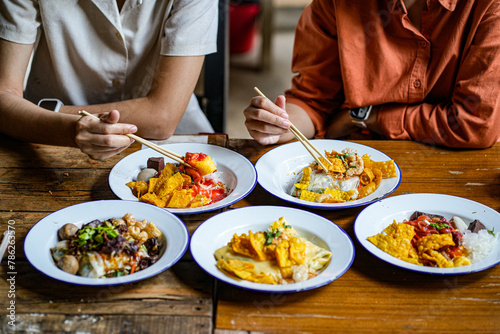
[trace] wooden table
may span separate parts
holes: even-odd
[[[67,333],[74,332],[97,333],[204,333],[231,334],[252,332],[281,333],[303,332],[312,333],[412,332],[427,333],[500,333],[500,266],[468,275],[446,276],[424,275],[397,268],[377,259],[362,248],[353,233],[353,222],[363,207],[343,210],[312,211],[335,222],[349,234],[356,247],[355,261],[345,274],[327,286],[305,292],[286,294],[257,293],[233,287],[214,280],[193,262],[188,251],[183,259],[164,273],[138,283],[111,287],[81,287],[58,282],[36,271],[25,259],[23,244],[26,233],[39,220],[54,211],[81,202],[116,198],[108,186],[107,177],[112,166],[126,155],[140,149],[135,144],[125,152],[104,162],[92,161],[76,149],[26,144],[0,136],[0,233],[4,232],[9,224],[15,226],[15,275],[12,281],[5,260],[0,264],[0,333]],[[403,176],[401,184],[391,196],[417,192],[440,193],[468,198],[500,211],[500,144],[485,150],[456,150],[437,148],[412,142],[384,141],[364,141],[359,142],[382,151],[392,157],[400,166]],[[264,147],[251,140],[232,139],[227,142],[219,136],[210,136],[210,142],[228,147],[242,154],[254,162],[272,147]],[[250,195],[225,210],[254,205],[292,206],[269,194],[258,185]],[[191,233],[205,220],[220,212],[211,212],[197,215],[181,216]],[[10,303],[15,300],[15,327],[10,326]]]

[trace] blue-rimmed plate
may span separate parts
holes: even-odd
[[[316,214],[294,208],[274,206],[252,206],[226,211],[209,219],[196,229],[191,239],[190,248],[193,258],[207,273],[220,280],[235,286],[247,289],[264,292],[297,292],[321,287],[337,279],[347,271],[353,262],[355,254],[353,243],[345,231],[329,220]],[[220,271],[216,266],[215,251],[224,246],[230,241],[234,234],[248,233],[249,229],[253,232],[266,231],[271,223],[281,217],[285,217],[286,221],[300,234],[317,245],[325,248],[331,252],[332,256],[328,265],[319,272],[317,276],[306,281],[302,282],[283,285],[275,285],[256,283],[232,278]]]
[[[498,233],[495,247],[487,256],[478,262],[470,265],[452,268],[438,268],[421,266],[409,263],[394,257],[383,251],[366,239],[380,233],[395,220],[401,223],[404,219],[408,220],[412,213],[416,211],[442,215],[448,220],[453,216],[461,217],[466,223],[478,219],[490,230],[500,231],[500,213],[484,205],[468,199],[448,195],[424,193],[416,193],[390,197],[372,204],[363,210],[355,220],[354,231],[357,238],[363,247],[378,258],[398,267],[422,273],[446,275],[465,274],[485,270],[500,263],[500,244]]]
[[[159,274],[174,265],[186,252],[189,242],[189,236],[186,226],[178,217],[167,211],[145,203],[119,200],[103,200],[78,204],[67,207],[50,214],[42,219],[32,227],[25,238],[24,249],[27,259],[37,270],[54,279],[72,284],[94,286],[106,286],[136,282]],[[58,241],[57,230],[67,223],[72,223],[80,227],[84,224],[96,219],[101,220],[123,217],[127,213],[131,213],[138,220],[145,219],[155,224],[162,233],[166,243],[158,261],[149,267],[133,274],[119,277],[98,279],[78,276],[67,273],[58,268],[52,258],[50,250]]]
[[[209,155],[216,165],[218,170],[219,180],[223,182],[229,191],[228,196],[218,202],[208,205],[196,208],[186,208],[182,209],[170,208],[164,209],[176,214],[196,214],[220,209],[230,205],[246,197],[255,187],[257,180],[257,176],[256,171],[253,165],[247,158],[236,152],[219,146],[209,144],[197,143],[171,143],[162,146],[181,155],[185,155],[186,152],[195,153],[203,153]],[[109,175],[109,184],[112,191],[118,198],[125,200],[137,201],[130,188],[125,184],[131,181],[135,181],[137,176],[142,169],[146,168],[148,158],[153,157],[160,157],[161,154],[151,149],[147,148],[133,153],[120,160],[112,169]],[[165,162],[178,163],[164,156]]]
[[[303,168],[311,164],[314,160],[300,142],[293,142],[276,147],[264,154],[257,162],[255,166],[258,174],[258,181],[261,186],[271,194],[288,202],[316,209],[341,209],[360,206],[369,204],[390,194],[396,190],[401,181],[401,172],[399,167],[396,163],[397,177],[383,179],[380,185],[373,193],[366,197],[357,200],[341,203],[319,203],[302,200],[296,197],[290,195],[291,190],[297,177],[301,172]],[[350,148],[356,150],[359,156],[366,154],[370,155],[372,160],[377,161],[383,161],[392,160],[389,156],[377,150],[367,146],[352,142],[324,139],[311,140],[312,144],[321,152],[334,150],[340,152],[346,148]]]

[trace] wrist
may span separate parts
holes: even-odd
[[[358,127],[363,129],[367,129],[368,127],[368,123],[367,125],[368,120],[370,117],[373,106],[368,106],[356,108],[353,108],[349,110],[349,115],[352,123]]]
[[[379,127],[378,122],[378,112],[380,108],[380,106],[373,106],[370,115],[366,121],[367,128],[372,131],[377,133],[382,134],[382,132]]]
[[[56,112],[59,112],[61,107],[64,105],[59,99],[53,98],[43,98],[38,102],[38,106],[42,107],[42,108]]]

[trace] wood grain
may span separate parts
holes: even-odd
[[[22,247],[26,234],[35,223],[50,213],[70,205],[99,199],[116,199],[107,182],[110,170],[120,159],[140,149],[137,144],[104,162],[92,161],[76,149],[27,144],[0,135],[0,234],[6,229],[7,221],[13,221],[16,229],[16,329],[8,326],[7,296],[11,287],[4,261],[0,266],[0,333],[29,332],[55,333],[68,332],[107,333],[212,333],[221,334],[302,332],[313,333],[415,332],[420,333],[500,333],[500,265],[478,273],[447,276],[420,274],[397,268],[375,258],[361,247],[353,232],[354,220],[363,207],[340,210],[309,210],[336,223],[346,231],[355,244],[356,256],[350,269],[334,282],[318,289],[291,294],[267,294],[244,290],[216,281],[202,270],[192,259],[189,252],[173,267],[150,279],[122,286],[94,288],[70,285],[53,280],[36,271],[26,260]],[[500,144],[485,150],[456,150],[434,147],[412,142],[384,141],[359,141],[391,156],[401,169],[402,182],[391,196],[412,193],[440,193],[468,198],[500,211]],[[221,210],[194,215],[180,216],[191,234],[207,219],[221,212],[247,206],[264,205],[299,207],[272,196],[258,184],[247,197]],[[229,139],[225,136],[210,136],[210,142],[240,152],[254,163],[274,146],[264,147],[251,140]]]
[[[217,287],[218,302],[217,306],[216,333],[237,333],[241,330],[270,333],[280,333],[285,331],[315,333],[337,332],[342,333],[394,333],[405,332],[428,333],[499,333],[500,324],[500,266],[477,273],[447,276],[421,274],[397,268],[374,257],[361,247],[353,232],[354,220],[363,207],[344,210],[309,210],[333,221],[347,232],[355,245],[356,257],[351,267],[343,276],[326,286],[314,290],[291,294],[267,294],[244,290],[218,282]],[[412,142],[374,141],[360,143],[382,151],[394,159],[401,169],[403,181],[393,195],[412,193],[440,193],[468,198],[500,211],[500,144],[486,150],[453,150],[432,147]],[[257,187],[244,201],[242,206],[268,204],[286,206],[293,206],[284,201],[269,198],[263,189]],[[255,142],[236,142],[239,152],[246,152],[253,163],[270,148],[259,147]]]

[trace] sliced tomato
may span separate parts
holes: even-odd
[[[226,197],[225,190],[220,188],[213,190],[211,196],[212,201],[216,202],[221,200]]]
[[[187,152],[185,156],[185,160],[186,162],[192,164],[189,162],[195,162],[203,160],[207,157],[207,155],[203,153],[191,153]]]

